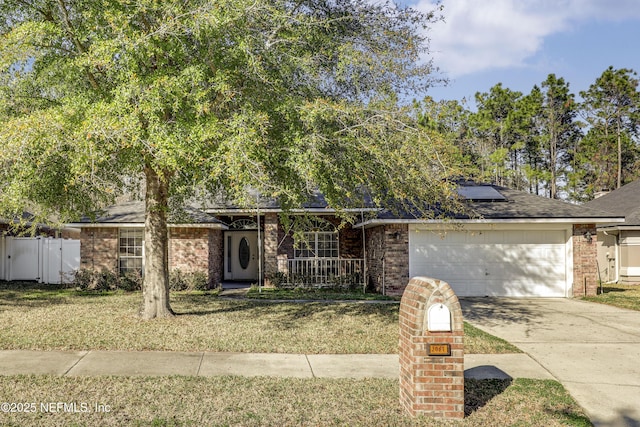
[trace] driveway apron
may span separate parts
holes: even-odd
[[[640,312],[572,299],[558,299],[460,298],[464,317],[471,324],[489,333],[504,339],[515,345],[534,359],[561,383],[585,410],[595,426],[640,426]]]

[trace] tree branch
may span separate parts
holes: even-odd
[[[77,50],[81,54],[86,54],[86,47],[82,43],[77,37],[75,33],[75,29],[72,24],[64,0],[58,0],[58,4],[60,13],[67,33]],[[92,72],[88,68],[86,71],[88,79],[93,89],[101,93],[101,88]]]

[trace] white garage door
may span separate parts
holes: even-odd
[[[566,238],[564,230],[500,230],[449,231],[442,233],[411,227],[409,245],[410,255],[410,276],[425,276],[440,279],[449,283],[458,296],[528,296],[565,297],[567,292]]]

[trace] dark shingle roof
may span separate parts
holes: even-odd
[[[508,199],[504,202],[471,202],[470,207],[481,216],[488,219],[526,218],[535,219],[574,219],[593,218],[595,219],[616,217],[610,213],[596,208],[590,208],[569,203],[563,201],[540,196],[521,191],[493,185],[492,187]]]
[[[614,212],[608,212],[595,207],[577,205],[495,185],[464,182],[459,185],[466,187],[458,193],[467,197],[469,212],[446,215],[450,219],[474,219],[497,220],[513,219],[528,220],[540,219],[590,220],[601,222],[623,216]],[[144,224],[144,202],[126,202],[109,208],[94,221],[101,224]],[[242,208],[229,204],[217,202],[210,204],[206,207],[212,214],[205,213],[202,209],[187,208],[180,216],[170,215],[169,223],[190,224],[224,224],[213,216],[217,213],[227,212]],[[410,219],[421,219],[416,215],[398,208],[399,212],[382,210],[378,212],[377,219],[387,221]],[[320,193],[315,193],[303,209],[330,209],[326,201]],[[261,200],[260,209],[279,209],[278,203],[273,200]],[[92,222],[85,218],[80,222],[84,224]]]
[[[448,219],[463,220],[472,219],[495,220],[506,220],[510,219],[519,220],[592,220],[598,222],[611,219],[619,216],[603,210],[573,204],[560,200],[539,196],[522,191],[510,189],[502,186],[487,184],[478,184],[471,182],[465,182],[460,184],[462,188],[457,192],[466,199],[465,205],[470,209],[464,213],[453,213],[441,215]],[[421,219],[410,213],[394,213],[386,211],[378,214],[378,219],[386,220],[401,219]],[[481,195],[474,199],[474,194]]]
[[[584,204],[584,207],[606,210],[616,215],[625,217],[625,221],[624,226],[640,226],[640,180],[636,180],[620,188],[591,201]]]
[[[145,218],[144,216],[145,206],[143,201],[130,201],[111,206],[106,209],[96,218],[95,223],[106,224],[144,224]],[[224,224],[213,216],[199,210],[191,208],[186,208],[181,212],[176,212],[169,215],[169,224]],[[83,218],[79,223],[84,224],[93,222],[88,218]]]

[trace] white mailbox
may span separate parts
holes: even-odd
[[[452,331],[451,322],[451,314],[449,308],[443,304],[435,304],[428,308],[427,315],[427,329],[430,331]]]

